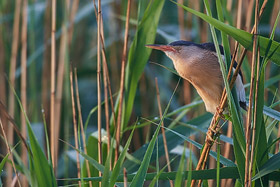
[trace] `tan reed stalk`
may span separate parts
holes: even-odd
[[[106,58],[104,53],[102,51],[103,61],[103,72],[104,88],[104,97],[105,113],[106,126],[107,138],[107,153],[111,152],[110,151],[111,140],[110,133],[110,118],[109,111],[108,94],[108,82],[107,78],[108,78],[107,72],[105,67],[107,63],[106,62]],[[112,168],[111,161],[110,159],[110,169]],[[113,107],[112,110],[113,112]]]
[[[49,47],[47,47],[44,52],[43,57],[43,66],[42,71],[41,82],[42,86],[41,97],[43,108],[46,118],[46,124],[48,124],[48,128],[50,132],[50,99],[49,93],[50,91],[50,79],[45,78],[48,77],[50,77],[50,67],[49,63],[50,63],[51,52],[51,48]],[[46,5],[44,19],[44,44],[47,45],[50,37],[51,39],[51,26],[50,28],[51,22],[51,1],[46,1]],[[49,132],[49,139],[51,139],[51,135]]]
[[[88,153],[87,154],[86,140],[85,135],[83,122],[82,117],[81,107],[80,103],[79,90],[77,76],[77,70],[75,67],[74,72],[75,85],[76,87],[75,86],[76,93],[76,97],[78,112],[80,124],[82,137],[83,142],[83,146],[85,154],[87,155]],[[89,177],[91,177],[90,169],[88,160],[84,160],[86,161],[86,165],[88,176]],[[89,181],[89,186],[92,187],[92,181]]]
[[[6,105],[6,87],[5,70],[5,55],[3,39],[4,38],[0,37],[0,101],[1,101]],[[3,127],[6,133],[8,131],[7,128],[7,121],[2,114],[0,114],[0,118],[2,118]],[[3,28],[0,28],[0,36],[2,36]],[[5,143],[3,142],[0,143],[1,148],[3,146],[4,148]],[[1,152],[5,154],[5,151]]]
[[[19,186],[21,187],[21,185],[17,171],[15,165],[13,158],[11,149],[10,149],[7,137],[3,127],[3,124],[1,118],[0,119],[0,124],[3,136],[4,136],[4,140],[7,148],[7,152],[9,153],[11,162],[12,162],[12,166],[14,170],[17,180]],[[12,179],[11,181],[10,185],[12,183]],[[9,185],[8,183],[7,186]]]
[[[247,8],[245,9],[247,10],[246,17],[245,26],[245,30],[249,32],[251,27],[252,15],[253,10],[254,6],[254,2],[256,1],[249,1],[249,4]]]
[[[240,29],[243,29],[241,28],[242,22],[242,0],[238,0],[238,4],[237,15],[237,22],[236,27]]]
[[[76,15],[79,5],[79,0],[74,0],[72,4],[72,8],[71,9],[69,22],[68,37],[68,43],[70,47],[71,45],[73,33],[74,19]]]
[[[162,125],[161,131],[162,129],[162,134],[164,146],[165,155],[168,169],[168,172],[171,172],[171,168],[170,163],[169,154],[167,144],[165,131],[164,127],[164,123],[162,120],[161,127]],[[160,94],[158,85],[158,81],[156,77],[155,80],[155,81],[157,97],[158,108],[160,116],[160,119],[162,119],[162,111],[161,107]],[[169,180],[170,184],[171,187],[175,186],[174,185],[172,180]]]
[[[13,31],[12,51],[11,52],[10,67],[9,78],[10,84],[12,88],[15,88],[15,81],[16,63],[18,51],[19,36],[20,14],[21,0],[16,0],[14,16]],[[9,95],[9,102],[8,100],[9,108],[9,114],[13,117],[14,117],[15,105],[15,100],[13,92],[12,92],[10,88]],[[5,183],[7,184],[11,184],[12,182],[13,170],[10,164],[7,164],[6,168],[7,174],[6,180]],[[7,132],[8,142],[11,146],[14,142],[14,133],[13,128],[7,128]],[[12,156],[10,154],[9,159],[12,160]]]
[[[257,98],[258,84],[254,85],[256,77],[254,76],[257,76],[257,80],[258,80],[259,68],[258,69],[259,61],[259,60],[257,56],[258,45],[257,40],[258,27],[259,9],[259,0],[256,0],[255,11],[255,27],[254,36],[253,51],[251,67],[251,74],[250,89],[249,100],[249,104],[246,123],[246,150],[245,171],[245,187],[250,187],[251,185],[251,174],[252,164],[254,163],[250,163],[250,156],[252,156],[253,148],[253,143],[251,145],[251,129],[253,106],[253,102],[254,90],[256,90],[256,94],[255,99],[256,99]],[[256,104],[254,107],[254,112],[255,112],[254,116],[256,117]],[[255,75],[255,74],[256,62],[257,64],[257,75]],[[255,119],[253,125],[255,125]],[[257,101],[255,100],[255,105]],[[252,136],[252,140],[253,142],[253,137]],[[251,146],[251,150],[250,152],[250,148]]]
[[[126,168],[123,169],[124,179],[124,187],[127,187],[128,185],[127,179],[127,175]]]
[[[52,0],[52,9],[51,7],[52,12],[51,37],[51,91],[50,110],[50,126],[51,146],[51,152],[52,160],[54,171],[56,170],[57,162],[57,158],[54,156],[57,155],[55,151],[55,106],[55,81],[56,77],[55,72],[56,64],[55,60],[56,52],[56,42],[55,38],[56,26],[56,0]]]
[[[128,36],[129,26],[130,10],[131,4],[131,0],[128,0],[126,16],[125,34],[124,37],[124,44],[122,58],[121,73],[120,88],[120,92],[118,114],[116,132],[116,140],[115,159],[115,163],[117,162],[118,158],[120,142],[121,133],[122,115],[123,104],[124,90],[125,72],[125,68],[127,52]]]
[[[58,158],[59,140],[61,116],[61,108],[63,89],[65,67],[65,63],[66,51],[68,43],[67,39],[67,24],[65,20],[62,26],[62,32],[60,40],[59,53],[58,65],[57,76],[57,80],[55,98],[55,122],[54,129],[55,127],[54,133],[55,131],[54,140],[55,158]],[[69,1],[65,1],[66,5],[66,6],[63,11],[67,11],[70,9],[70,5]]]
[[[255,58],[257,64],[256,65],[256,81],[255,88],[254,113],[253,124],[252,131],[252,135],[251,152],[249,164],[249,174],[248,178],[249,182],[249,186],[252,186],[252,179],[251,181],[252,175],[252,169],[254,153],[255,145],[256,124],[257,112],[257,105],[258,95],[259,83],[260,65],[260,58],[259,53],[260,55],[259,47],[257,42],[256,40],[256,45],[254,42],[255,48],[256,46],[255,52],[253,55],[257,56],[252,58]],[[256,29],[255,34],[259,33],[258,32],[258,25],[257,27],[259,20],[259,0],[256,0],[255,15],[255,21]]]
[[[100,50],[101,52],[100,45],[101,45],[100,40],[101,32],[100,34],[101,28],[101,2],[102,1],[98,0],[98,5],[97,24],[97,30],[98,28],[97,37],[97,83],[98,107],[98,117],[97,121],[98,125],[98,160],[101,165],[102,163],[102,147],[101,126],[102,128],[101,119],[101,80],[101,63]],[[99,172],[99,176],[101,176],[101,172]]]
[[[21,100],[22,106],[24,111],[27,112],[27,90],[26,92],[27,86],[27,61],[27,14],[28,2],[27,0],[23,0],[22,12],[22,16],[21,43],[21,89]],[[26,121],[25,116],[23,110],[21,113],[21,132],[22,136],[26,139],[27,135],[26,128]],[[21,155],[21,159],[24,165],[28,166],[27,154],[27,150],[25,148],[24,144],[22,144]],[[23,176],[20,179],[23,186],[23,187],[27,187],[28,185],[27,177]]]
[[[257,64],[256,81],[255,97],[254,112],[253,124],[252,131],[252,135],[251,152],[249,164],[249,176],[248,178],[249,182],[249,186],[252,186],[252,170],[254,154],[255,145],[256,127],[257,108],[258,91],[259,81],[259,75],[260,61],[259,50],[259,46],[257,46],[258,50],[256,55],[257,60]]]
[[[70,67],[70,81],[71,97],[72,107],[73,123],[74,131],[75,147],[77,149],[79,149],[78,140],[77,122],[76,119],[76,111],[74,95],[73,82],[73,74],[72,67]],[[77,152],[76,151],[77,168],[78,174],[78,178],[81,178],[80,169],[81,169],[80,164],[79,153]],[[81,186],[81,182],[79,180],[79,186]]]

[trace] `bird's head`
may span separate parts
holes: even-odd
[[[194,42],[184,41],[176,41],[166,45],[160,45],[156,44],[150,45],[146,45],[146,47],[162,51],[174,62],[183,61],[187,62],[191,62],[190,58],[191,59],[194,59],[199,56],[205,51],[199,47],[198,44],[192,43]]]

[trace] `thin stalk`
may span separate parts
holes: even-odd
[[[253,160],[254,156],[255,142],[256,131],[256,127],[257,109],[257,101],[258,97],[259,79],[259,71],[260,66],[259,51],[259,45],[258,47],[257,58],[257,62],[256,83],[255,93],[254,114],[252,132],[252,136],[251,151],[249,169],[249,176],[248,178],[249,182],[249,186],[252,186],[252,179],[251,181],[252,175]]]
[[[10,66],[9,78],[11,86],[11,87],[15,88],[15,79],[16,63],[18,50],[19,36],[20,13],[21,11],[20,6],[21,8],[21,0],[16,0],[14,16],[13,31],[12,51],[11,53]],[[9,108],[9,113],[13,119],[14,116],[15,108],[15,100],[13,92],[10,89],[9,94],[9,102],[8,100]],[[13,173],[11,165],[7,164],[6,169],[7,173],[6,184],[10,184],[12,183],[12,179]],[[8,142],[11,145],[13,145],[14,139],[14,132],[12,128],[7,128],[7,132]],[[9,156],[9,159],[12,160],[12,156]],[[13,124],[8,124],[11,125]]]
[[[104,67],[102,68],[105,68],[106,78],[107,79],[103,81],[107,81],[107,86],[109,91],[110,101],[111,109],[112,107],[113,119],[114,124],[116,127],[116,120],[114,108],[113,94],[112,93],[110,80],[109,73],[108,69],[106,56],[105,49],[103,27],[102,20],[103,20],[101,16],[101,19],[101,35],[100,37],[102,49],[102,56],[104,61],[103,62]],[[97,10],[95,2],[95,0],[93,0],[94,7],[96,19],[97,23],[98,21],[98,17]],[[106,105],[105,107],[105,113],[106,111]],[[105,85],[104,86],[105,88]]]
[[[124,90],[125,72],[125,68],[127,52],[128,36],[129,26],[130,10],[131,4],[131,0],[128,0],[127,6],[126,19],[125,31],[124,40],[124,44],[122,58],[121,73],[120,88],[120,92],[118,114],[116,132],[116,140],[115,159],[115,164],[118,159],[119,149],[121,132],[122,116],[123,102],[124,94]]]
[[[249,170],[249,174],[248,178],[249,182],[249,186],[253,185],[252,184],[252,179],[251,181],[252,175],[252,170],[254,153],[255,145],[256,124],[257,112],[257,102],[258,98],[259,80],[260,68],[259,47],[257,42],[256,40],[256,44],[255,44],[255,40],[253,44],[257,46],[252,46],[257,48],[256,49],[255,53],[252,55],[256,55],[255,60],[256,62],[257,60],[256,69],[256,77],[255,90],[254,109],[254,114],[252,131],[252,135],[251,152]],[[258,32],[258,25],[259,19],[258,21],[259,15],[259,0],[256,0],[255,15],[255,23],[256,27],[255,34],[259,33]]]
[[[84,129],[84,124],[83,124],[81,108],[80,101],[79,92],[77,76],[77,70],[75,67],[74,72],[75,83],[76,89],[75,88],[76,92],[77,106],[78,109],[79,119],[81,130],[84,151],[87,156],[88,153],[87,152],[86,141]],[[91,176],[91,174],[88,160],[84,160],[86,161],[86,166],[89,179]],[[89,186],[92,187],[92,181],[89,181]]]
[[[55,98],[55,122],[54,129],[55,127],[54,133],[55,131],[54,140],[55,157],[56,159],[58,155],[59,141],[60,127],[61,121],[61,107],[62,103],[63,85],[64,77],[65,65],[66,45],[67,45],[66,28],[65,24],[63,24],[62,29],[62,33],[60,41],[59,54],[58,64],[57,77],[56,91]]]
[[[171,172],[171,168],[170,163],[169,154],[167,144],[165,131],[164,127],[164,123],[162,120],[161,127],[162,125],[161,131],[162,129],[162,134],[164,146],[165,155],[167,163],[168,171],[169,172]],[[160,94],[158,86],[158,81],[156,77],[155,79],[156,90],[157,96],[157,100],[158,106],[160,117],[161,120],[162,118],[162,111],[161,107]],[[175,186],[174,185],[172,180],[169,180],[170,184],[171,187]]]
[[[56,170],[57,163],[57,159],[55,149],[55,120],[56,122],[55,115],[55,71],[56,64],[55,59],[55,55],[56,47],[55,42],[56,22],[56,0],[52,0],[52,20],[51,39],[51,91],[50,110],[50,126],[51,146],[51,150],[53,166],[54,170]]]
[[[253,150],[251,146],[251,133],[252,112],[254,99],[253,100],[254,92],[255,91],[257,91],[257,85],[255,85],[256,74],[255,72],[257,57],[258,44],[257,43],[258,23],[259,14],[258,9],[259,11],[259,0],[256,0],[255,11],[255,23],[254,36],[253,51],[251,67],[251,75],[249,100],[249,104],[247,117],[246,124],[246,151],[245,170],[245,187],[250,187],[251,185],[251,174],[252,164],[254,163],[250,163],[250,155],[252,154]],[[256,114],[256,106],[255,104],[254,108],[255,116]],[[254,93],[257,95],[257,92]],[[250,152],[250,147],[251,147],[251,151]],[[255,99],[255,103],[257,102]]]
[[[97,82],[98,108],[98,117],[97,121],[98,125],[98,160],[101,165],[102,163],[102,152],[101,127],[101,79],[101,66],[100,47],[100,39],[101,33],[100,35],[101,27],[101,0],[98,0],[98,4],[97,25],[98,32],[97,33]],[[99,172],[99,176],[101,176],[101,172]]]
[[[0,124],[3,136],[4,136],[4,140],[7,148],[8,154],[9,152],[11,163],[12,161],[12,166],[14,170],[17,180],[19,186],[21,187],[21,185],[17,171],[15,165],[13,158],[11,149],[10,149],[7,137],[3,127],[3,124],[1,118],[0,119]]]
[[[74,0],[72,4],[72,8],[71,9],[69,22],[68,37],[68,43],[70,47],[71,45],[73,34],[74,19],[76,15],[79,5],[79,0]]]
[[[27,58],[27,14],[28,2],[29,1],[25,0],[23,1],[22,12],[22,19],[21,46],[21,95],[21,100],[23,109],[26,113],[27,109],[27,90],[26,92],[27,84],[27,62],[26,64]],[[23,110],[21,113],[21,132],[22,136],[26,139],[27,135],[26,128],[26,121],[25,116]],[[21,160],[25,166],[28,166],[27,154],[27,150],[25,148],[24,144],[22,144]],[[23,176],[23,178],[21,178],[21,182],[24,186],[28,186],[28,182],[26,177]]]
[[[127,187],[128,186],[127,175],[126,168],[124,168],[123,171],[124,183],[124,187]]]
[[[71,95],[72,107],[73,123],[74,131],[75,147],[78,151],[79,148],[78,141],[78,136],[77,125],[76,116],[75,101],[74,97],[73,80],[73,72],[71,67],[70,74],[70,85]],[[79,153],[77,152],[76,151],[77,168],[78,174],[78,178],[81,178],[80,170],[80,166]],[[81,182],[79,180],[79,186],[81,186]]]

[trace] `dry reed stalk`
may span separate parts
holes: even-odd
[[[6,106],[6,91],[5,68],[5,55],[4,46],[3,42],[2,37],[0,37],[0,101],[2,101]],[[2,114],[0,114],[0,118],[4,119],[2,121],[4,130],[7,132],[7,121]],[[2,33],[3,29],[0,29],[0,36],[3,36]],[[3,141],[0,145],[1,146],[4,146],[5,143]],[[0,153],[5,154],[5,151],[1,152],[0,150]],[[3,142],[3,145],[2,144]]]
[[[260,51],[257,41],[257,37],[256,34],[258,33],[259,11],[259,0],[256,0],[255,15],[255,26],[256,26],[254,38],[253,55],[253,62],[256,63],[257,69],[256,75],[255,94],[254,113],[253,121],[252,134],[251,152],[249,164],[249,170],[248,179],[249,183],[248,186],[252,186],[252,170],[254,153],[255,145],[256,128],[257,108],[258,93],[259,87],[259,83],[260,65],[260,59],[259,55]],[[252,71],[252,73],[256,73],[254,72]],[[245,171],[245,175],[246,177],[246,173]]]
[[[106,62],[106,56],[105,59],[103,55],[103,72],[104,88],[104,97],[105,113],[106,126],[107,138],[107,153],[111,152],[110,151],[111,140],[110,133],[110,117],[109,112],[108,95],[108,84],[106,68],[105,67],[107,63]],[[112,166],[111,163],[111,159],[110,161],[110,170]]]
[[[258,80],[259,68],[258,69],[259,61],[259,60],[257,56],[258,45],[257,40],[259,11],[259,0],[256,0],[255,11],[254,37],[252,61],[251,66],[251,74],[250,89],[249,100],[249,104],[246,123],[246,147],[245,168],[245,177],[244,184],[245,182],[245,187],[250,187],[251,185],[251,174],[252,164],[254,163],[250,163],[250,156],[253,156],[253,142],[251,146],[251,134],[252,118],[253,103],[254,89],[256,92],[255,99],[257,98],[258,84],[255,85],[255,80],[257,75],[257,80]],[[256,117],[256,105],[255,104],[254,110],[254,117]],[[257,74],[256,76],[255,73],[255,69],[257,65]],[[254,121],[253,126],[254,124],[254,127],[256,122],[254,118]],[[254,141],[253,137],[255,137],[253,135],[252,140],[252,141]],[[254,131],[253,129],[253,134],[255,134]],[[255,103],[256,104],[257,100]]]
[[[11,53],[10,66],[9,78],[10,84],[12,88],[15,88],[15,81],[16,63],[18,51],[19,36],[20,14],[21,0],[16,0],[14,16],[13,33],[12,49]],[[9,114],[13,117],[14,117],[15,105],[15,100],[13,92],[12,92],[10,88],[9,95],[9,102],[8,100],[9,108]],[[6,167],[7,175],[6,180],[6,184],[11,184],[12,182],[13,171],[12,166],[8,164]],[[8,142],[12,146],[14,142],[14,133],[13,128],[7,128],[7,132]],[[9,159],[12,160],[12,156],[9,156]]]
[[[251,152],[250,158],[249,173],[249,178],[248,176],[249,182],[249,186],[251,186],[252,180],[252,169],[254,153],[255,145],[256,127],[257,109],[257,107],[254,107],[254,116],[253,120],[252,135]],[[256,85],[255,94],[255,102],[254,106],[257,106],[258,93],[259,85],[259,71],[260,65],[259,46],[256,47],[258,48],[257,55],[257,70],[256,74],[257,78],[256,77],[256,82],[255,87]]]
[[[58,158],[59,140],[60,129],[61,115],[61,107],[63,90],[63,86],[65,67],[65,61],[67,45],[68,44],[67,37],[67,24],[65,20],[62,26],[62,32],[60,40],[59,55],[58,64],[57,77],[57,81],[55,97],[55,123],[54,127],[55,127],[54,133],[55,131],[54,140],[55,158]],[[70,9],[70,5],[69,1],[65,1],[66,5],[64,11],[68,11]]]
[[[18,175],[15,165],[13,158],[11,149],[10,149],[8,140],[6,134],[4,130],[3,125],[1,118],[0,119],[0,124],[2,132],[4,139],[7,149],[8,155],[9,153],[10,157],[9,159],[11,160],[12,164],[12,166],[14,170],[17,180],[19,186],[21,187],[21,185]],[[12,179],[11,181],[10,185],[12,183]],[[8,183],[7,186],[9,185]]]
[[[65,22],[62,27],[62,32],[60,41],[59,54],[58,62],[57,75],[56,89],[55,98],[55,119],[54,124],[55,122],[54,129],[55,127],[54,134],[54,158],[58,158],[59,140],[61,117],[61,110],[62,100],[64,76],[65,68],[65,60],[67,44],[67,33]],[[57,160],[54,161],[57,163]]]
[[[123,102],[124,92],[125,71],[126,58],[127,54],[128,35],[129,27],[130,10],[131,4],[131,0],[128,0],[126,16],[125,32],[124,39],[124,44],[122,57],[121,70],[120,90],[120,92],[118,114],[116,132],[116,140],[115,159],[115,163],[117,162],[118,158],[120,142],[121,133],[122,117]]]
[[[127,175],[126,168],[123,169],[124,179],[124,187],[127,187],[128,185],[127,179]]]
[[[79,149],[78,140],[77,122],[76,119],[76,111],[75,102],[73,84],[73,74],[72,67],[70,67],[70,81],[71,97],[72,107],[73,123],[74,131],[75,147],[77,149]],[[81,169],[80,164],[79,154],[76,150],[77,167],[78,174],[78,178],[80,178],[81,177],[80,170]],[[79,186],[81,186],[80,180],[79,182]]]
[[[253,10],[254,6],[254,2],[256,1],[250,1],[248,7],[245,9],[247,10],[246,17],[245,26],[245,30],[249,32],[251,27],[252,15]]]
[[[79,0],[74,0],[72,4],[72,8],[71,9],[69,22],[68,35],[68,45],[71,46],[72,39],[73,33],[73,28],[75,16],[77,12],[79,5]]]
[[[116,125],[116,120],[114,108],[114,103],[113,99],[111,86],[109,74],[108,69],[106,56],[105,49],[104,39],[103,20],[101,16],[101,29],[100,33],[101,33],[100,37],[102,49],[103,68],[104,87],[105,113],[106,123],[107,139],[108,137],[107,147],[107,151],[109,151],[111,142],[110,133],[109,115],[108,98],[108,92],[106,91],[109,91],[110,101],[110,103],[113,115],[113,120],[115,127]],[[98,11],[96,7],[95,0],[93,0],[94,7],[96,19],[98,23],[98,15],[97,11]],[[111,170],[111,166],[110,164],[110,168]]]
[[[238,4],[237,15],[237,22],[236,27],[239,29],[243,29],[241,28],[242,22],[242,0],[238,0]]]
[[[56,64],[55,60],[56,56],[55,49],[56,51],[56,46],[55,42],[56,42],[55,38],[56,26],[56,0],[52,0],[52,9],[51,7],[52,12],[51,23],[52,21],[51,28],[51,91],[50,110],[50,126],[51,146],[51,152],[52,160],[54,171],[56,170],[57,162],[56,154],[55,149],[55,119],[56,121],[55,116],[55,82],[56,76],[55,74]]]
[[[49,99],[50,99],[49,95],[50,87],[50,79],[45,78],[48,77],[50,77],[50,66],[49,64],[51,55],[49,46],[44,50],[43,59],[42,78],[41,76],[42,83],[41,81],[42,87],[42,93],[41,97],[43,109],[46,117],[46,124],[48,124],[48,128],[50,132],[50,103]],[[45,13],[44,18],[45,16],[44,23],[44,41],[45,45],[48,43],[49,39],[51,36],[51,26],[50,28],[51,22],[51,1],[47,1],[46,4]],[[50,140],[51,136],[49,133],[49,138]]]
[[[101,81],[101,61],[100,52],[100,48],[101,42],[100,44],[100,39],[101,33],[100,35],[101,27],[101,0],[98,0],[98,5],[97,24],[97,30],[98,28],[97,37],[97,83],[98,107],[98,117],[97,121],[98,125],[98,160],[101,165],[102,163],[102,145],[101,128],[102,127],[101,120]],[[101,176],[101,172],[99,172],[99,176]]]
[[[169,154],[167,144],[165,131],[164,127],[164,123],[162,120],[161,127],[162,125],[161,131],[162,129],[162,134],[164,146],[165,155],[168,169],[168,172],[171,172],[171,168],[170,163]],[[163,116],[162,113],[160,97],[160,94],[158,85],[158,81],[156,77],[155,80],[156,89],[157,97],[158,108],[159,112],[161,121]],[[174,185],[172,180],[169,180],[170,184],[171,187],[175,186]]]
[[[27,112],[27,90],[26,92],[27,86],[27,59],[27,14],[28,2],[27,0],[23,0],[22,12],[22,16],[21,43],[21,100],[22,106],[24,111],[22,111],[21,114],[21,132],[22,136],[26,139],[27,135],[26,128],[26,121],[25,117],[24,112]],[[21,159],[24,165],[28,166],[27,154],[27,150],[25,148],[24,144],[22,144],[21,155]],[[20,180],[23,186],[28,186],[28,181],[26,177],[22,176]]]
[[[76,97],[78,112],[80,124],[82,137],[83,143],[83,145],[84,151],[87,156],[88,153],[87,152],[86,141],[84,129],[84,124],[83,124],[81,108],[80,101],[79,92],[77,76],[77,70],[75,67],[74,72],[75,85],[76,87],[75,86],[76,93]],[[88,176],[89,177],[91,177],[90,169],[88,160],[84,160],[86,161],[86,165]],[[89,181],[89,186],[92,187],[92,181]]]

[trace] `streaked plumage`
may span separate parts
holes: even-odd
[[[192,42],[179,40],[171,43],[167,45],[147,45],[147,47],[160,50],[164,52],[173,62],[175,68],[179,75],[183,78],[189,81],[196,89],[199,94],[203,100],[205,104],[206,110],[212,113],[215,113],[216,109],[219,105],[224,85],[219,63],[214,44],[210,43],[197,44]],[[240,106],[246,110],[246,103],[244,87],[243,84],[241,71],[239,74],[235,83],[239,101],[240,101]],[[223,48],[224,47],[220,46],[220,51],[223,56]]]

